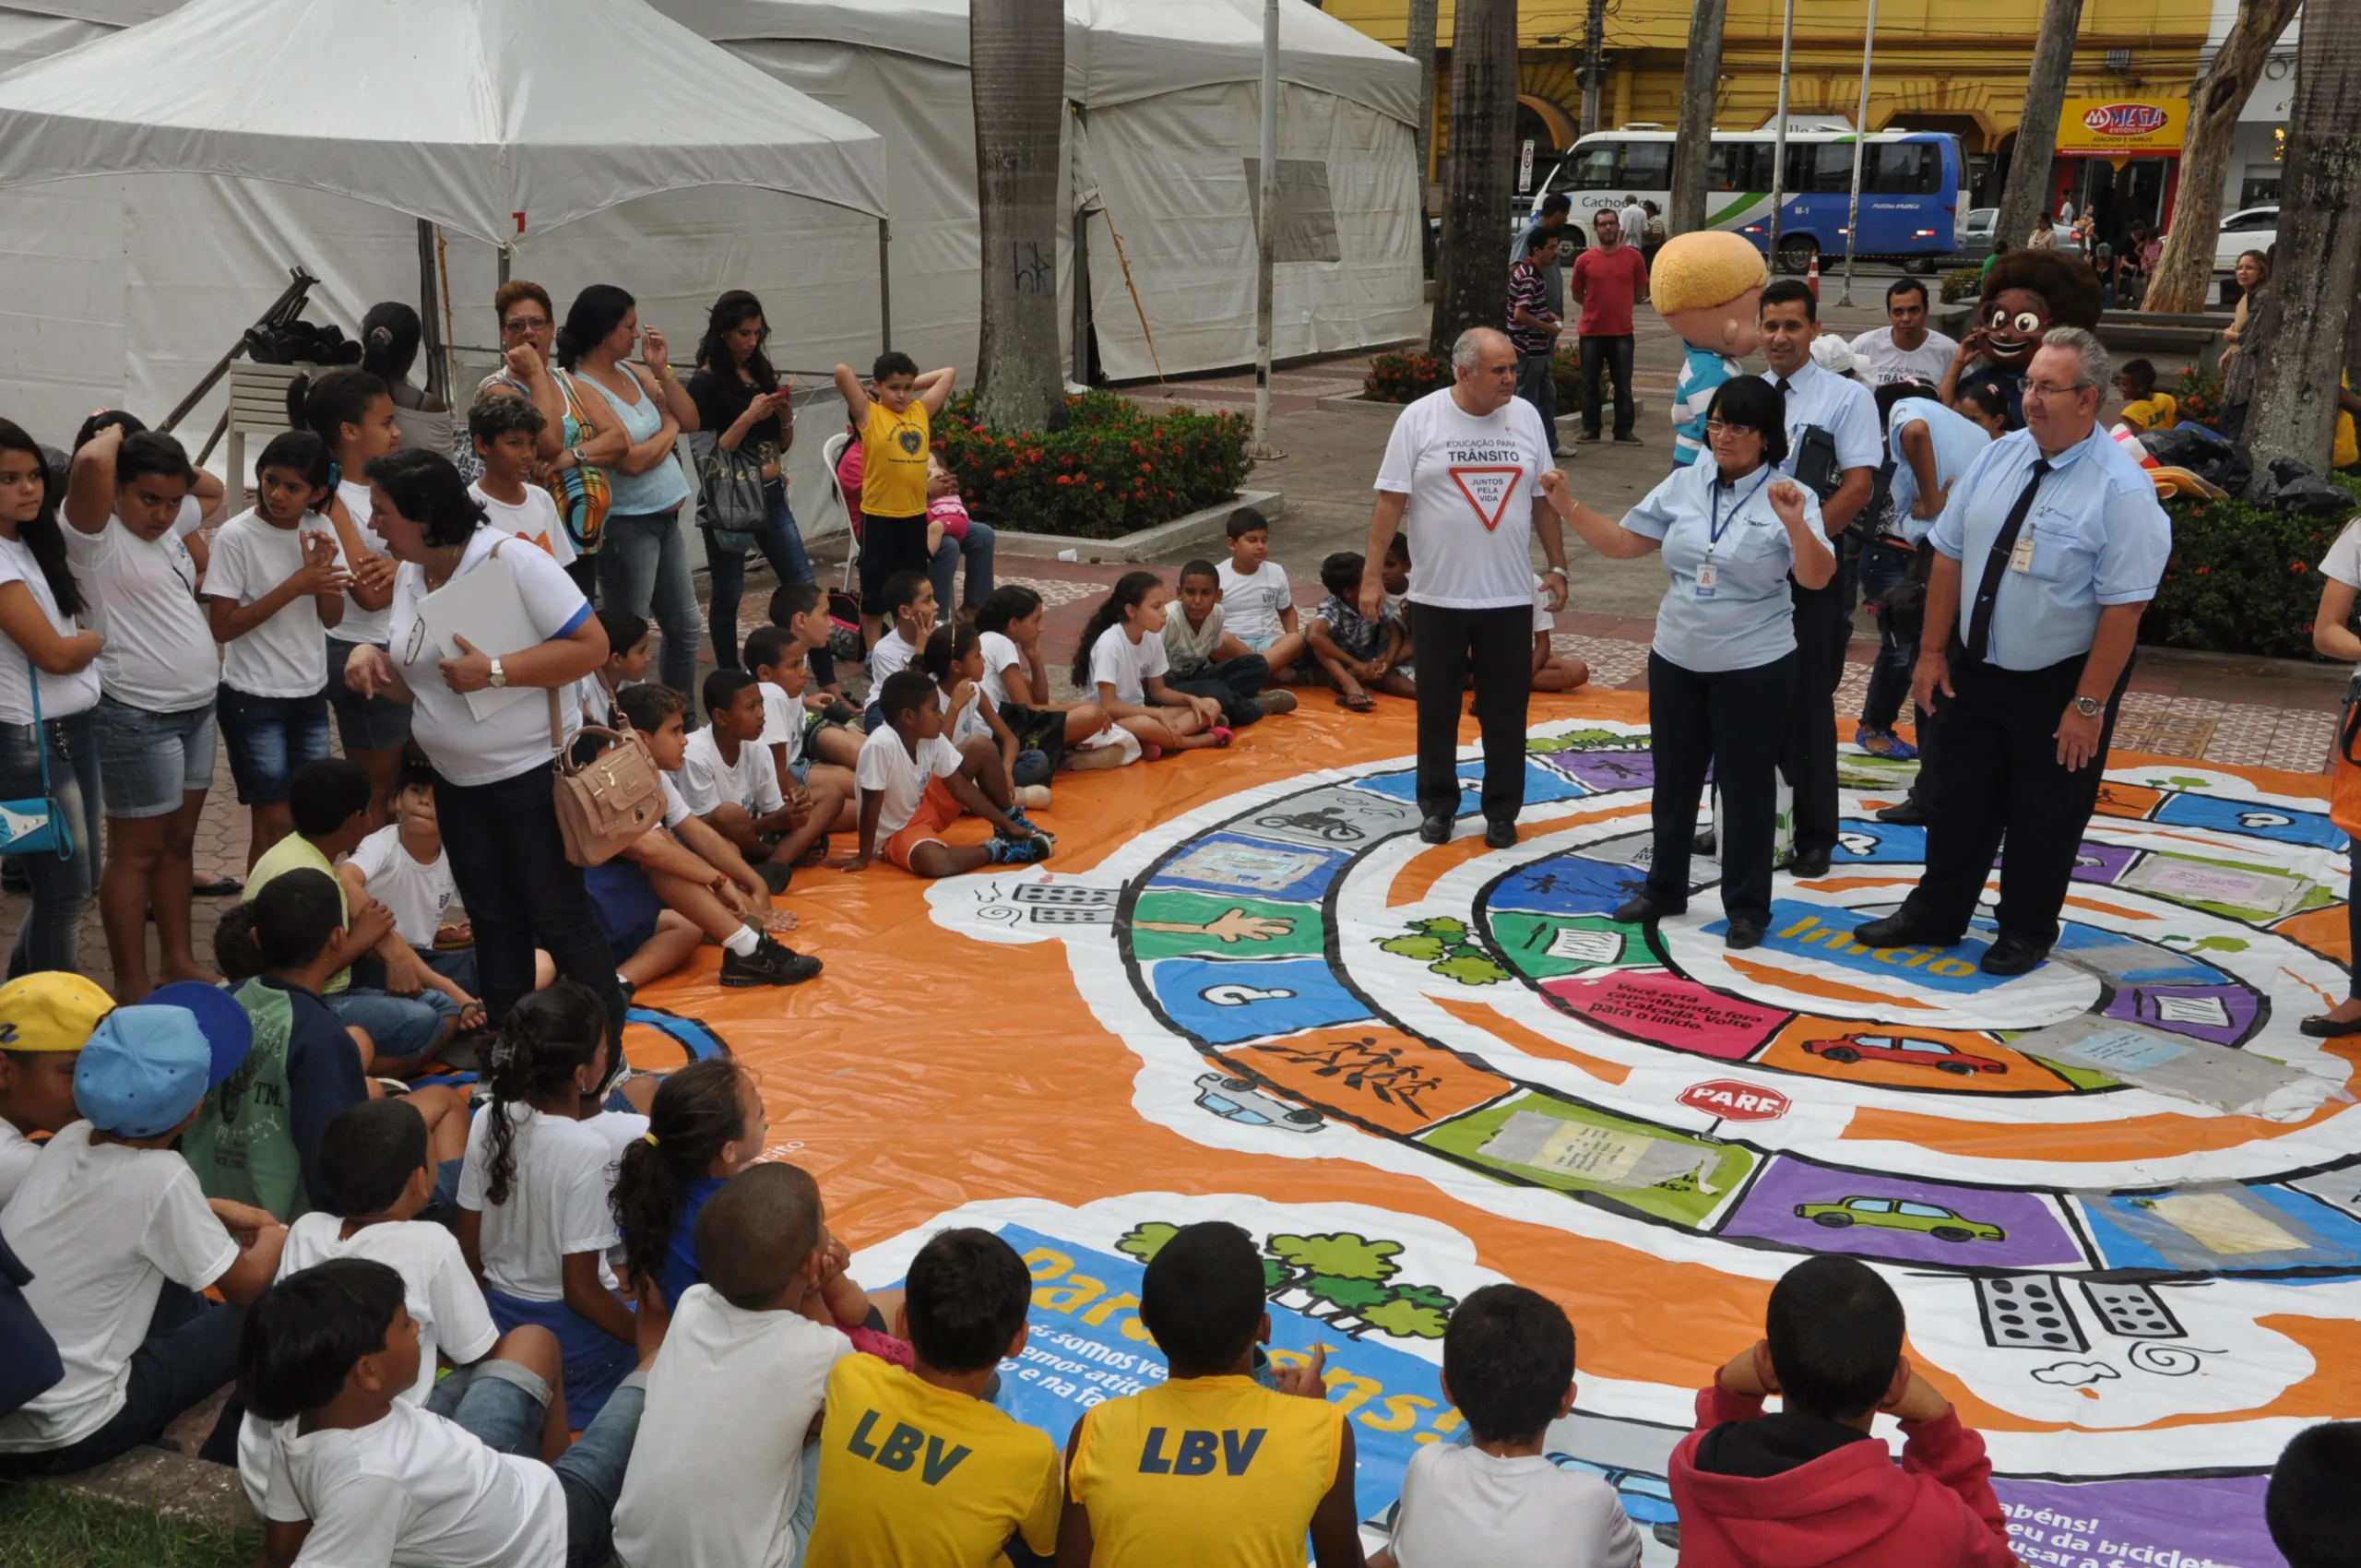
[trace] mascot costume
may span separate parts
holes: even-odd
[[[1977,310],[1974,330],[1966,337],[1942,389],[1945,403],[1952,402],[1961,386],[1983,383],[1992,386],[2005,399],[2010,428],[2023,428],[2022,392],[2025,369],[2051,327],[2071,327],[2095,331],[2103,309],[2104,291],[2095,271],[2084,260],[2050,251],[2021,250],[2005,253],[1991,267]]]
[[[1725,231],[1696,231],[1674,237],[1660,249],[1650,268],[1651,303],[1688,347],[1671,410],[1676,436],[1676,464],[1686,466],[1704,451],[1704,414],[1718,386],[1742,373],[1738,357],[1753,351],[1758,342],[1757,310],[1768,276],[1762,252],[1741,235]]]

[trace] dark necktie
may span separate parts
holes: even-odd
[[[1981,662],[1986,657],[1996,599],[2040,483],[2052,468],[2047,459],[2036,459],[2030,479],[2015,501],[1993,543],[1984,567],[1973,604],[1965,643],[1965,659],[1970,662]]]
[[[1792,389],[1792,385],[1790,379],[1784,377],[1776,378],[1774,385],[1783,400],[1788,397]]]

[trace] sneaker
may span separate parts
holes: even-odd
[[[1042,785],[1028,785],[1015,789],[1014,795],[1017,810],[1021,811],[1026,808],[1046,810],[1051,807],[1052,792],[1050,787]]]
[[[1853,742],[1869,754],[1892,760],[1916,760],[1920,754],[1917,747],[1902,740],[1890,729],[1880,730],[1861,726],[1857,728]]]
[[[1035,864],[1050,858],[1053,842],[1050,836],[1037,832],[1030,837],[1013,837],[1003,835],[991,837],[985,846],[994,864]]]
[[[766,937],[759,938],[754,951],[742,956],[724,950],[718,981],[725,987],[742,988],[761,985],[785,986],[803,982],[819,975],[823,967],[819,959],[798,953]]]
[[[1298,700],[1293,693],[1283,689],[1273,688],[1257,694],[1253,701],[1265,716],[1293,712],[1298,707]]]
[[[1604,439],[1600,431],[1586,430],[1578,434],[1576,440],[1579,444],[1585,445],[1595,444]]]

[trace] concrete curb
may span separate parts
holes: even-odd
[[[260,1528],[236,1468],[160,1448],[142,1446],[96,1467],[74,1476],[27,1483],[71,1490],[125,1506],[143,1508],[204,1526],[247,1530]]]
[[[2294,680],[2315,683],[2343,685],[2353,676],[2353,671],[2343,663],[2284,659],[2263,656],[2170,647],[2142,643],[2138,650],[2139,659],[2168,665],[2189,673],[2208,671],[2240,677]]]
[[[1065,550],[1074,550],[1082,561],[1142,562],[1180,545],[1224,536],[1230,514],[1243,507],[1254,507],[1271,517],[1283,515],[1287,507],[1282,491],[1249,489],[1237,492],[1229,499],[1157,526],[1111,539],[1100,540],[1024,532],[1003,527],[996,531],[996,552],[1056,559]]]
[[[1380,402],[1358,394],[1325,397],[1316,399],[1315,406],[1318,410],[1362,414],[1383,414],[1396,417],[1406,405]],[[1655,406],[1643,398],[1634,398],[1635,419],[1651,417]],[[1580,421],[1579,414],[1560,414],[1558,421],[1561,436],[1567,434],[1569,420],[1578,428]]]

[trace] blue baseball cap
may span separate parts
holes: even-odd
[[[214,1054],[195,1016],[184,1007],[144,1005],[117,1007],[94,1028],[77,1063],[73,1083],[77,1109],[98,1129],[129,1140],[156,1137],[177,1128],[199,1104],[207,1091]]]
[[[242,1065],[251,1048],[253,1037],[252,1018],[230,992],[219,987],[193,980],[165,985],[151,992],[142,1005],[180,1007],[193,1015],[207,1040],[212,1059],[207,1087],[217,1087]]]

